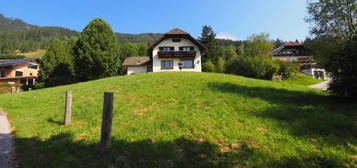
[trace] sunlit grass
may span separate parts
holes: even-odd
[[[343,167],[352,166],[357,162],[352,158],[357,152],[356,142],[357,130],[357,105],[351,101],[338,99],[316,89],[310,89],[296,81],[280,82],[251,79],[232,75],[209,73],[169,72],[167,73],[151,73],[109,78],[95,81],[16,94],[0,96],[0,105],[10,116],[12,125],[15,129],[16,151],[20,167],[123,167],[127,166],[138,167],[292,167]],[[108,151],[101,151],[98,146],[100,134],[103,95],[105,91],[114,92],[113,147]],[[71,126],[63,126],[64,98],[66,90],[73,90],[73,114]]]

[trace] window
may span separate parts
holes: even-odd
[[[174,47],[159,47],[160,52],[161,51],[166,51],[164,52],[170,51],[174,51]]]
[[[16,77],[20,77],[23,76],[23,72],[21,71],[16,71],[15,74]]]
[[[6,77],[6,71],[0,71],[0,77],[2,78]]]
[[[194,47],[190,46],[182,46],[184,47],[179,47],[179,50],[182,51],[194,51]]]
[[[193,68],[194,67],[193,62],[193,60],[182,60],[182,67],[185,68]]]
[[[181,39],[172,39],[172,42],[181,42]]]
[[[173,67],[173,61],[171,60],[165,60],[161,61],[161,68],[164,69],[172,69]]]
[[[33,69],[37,69],[38,67],[38,65],[34,64],[30,64],[29,63],[28,68]]]

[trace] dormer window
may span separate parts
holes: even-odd
[[[180,42],[181,42],[181,39],[174,38],[173,40],[172,38],[172,42],[177,42],[175,43]]]
[[[34,64],[30,64],[29,63],[28,68],[33,69],[37,69],[38,67],[38,65]]]
[[[169,46],[171,47],[164,46],[166,47],[159,47],[160,52],[161,51],[166,51],[164,52],[170,51],[174,51],[174,47]]]
[[[180,49],[178,50],[183,51],[194,51],[194,47],[190,46],[183,46],[178,48]]]

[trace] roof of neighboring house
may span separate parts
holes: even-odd
[[[203,50],[203,51],[207,50],[207,47],[199,41],[194,38],[188,33],[180,29],[176,28],[166,33],[160,38],[150,46],[148,50],[150,55],[151,56],[153,48],[155,47],[164,40],[168,38],[185,38],[189,40],[193,43],[201,49],[199,50]]]
[[[126,58],[123,64],[125,66],[139,66],[146,65],[150,60],[150,58],[148,57],[129,57],[127,58]]]
[[[272,52],[273,56],[274,54],[278,54],[282,49],[287,48],[304,48],[304,44],[303,43],[293,42],[289,41],[291,42],[288,42],[273,50]]]
[[[26,59],[21,59],[6,61],[0,61],[0,67],[7,67],[11,66],[9,67],[15,66],[28,62],[34,61],[38,61],[41,59],[39,58],[24,58]]]
[[[290,42],[292,41],[285,43],[284,46],[304,46],[304,44],[303,43],[295,42]]]

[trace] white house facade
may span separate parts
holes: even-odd
[[[148,72],[178,71],[183,71],[202,72],[202,56],[206,49],[204,45],[194,38],[189,34],[181,30],[176,28],[166,33],[159,39],[149,47],[148,51],[149,57],[143,57],[148,60],[146,63],[142,57],[130,57],[126,59],[123,65],[127,66],[128,69],[127,74],[132,74]]]

